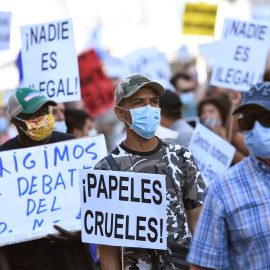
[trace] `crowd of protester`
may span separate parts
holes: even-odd
[[[48,107],[54,118],[54,131],[64,134],[70,134],[71,137],[57,137],[56,141],[67,139],[93,136],[103,133],[106,139],[108,152],[112,152],[118,166],[128,171],[129,165],[120,154],[123,149],[128,154],[134,171],[136,162],[145,161],[140,172],[152,172],[150,163],[153,156],[145,154],[155,150],[155,159],[166,163],[160,165],[162,169],[170,171],[171,164],[165,162],[164,151],[171,151],[171,155],[182,156],[191,155],[188,149],[189,142],[197,122],[199,122],[236,148],[235,154],[231,166],[235,170],[219,177],[217,182],[210,189],[206,189],[205,195],[208,214],[203,212],[202,219],[199,223],[194,242],[188,259],[191,263],[192,269],[216,269],[237,269],[230,268],[230,264],[238,265],[239,269],[270,269],[257,267],[259,255],[254,251],[249,251],[253,261],[248,259],[248,267],[238,253],[249,254],[245,250],[244,238],[252,237],[252,235],[247,235],[241,238],[238,234],[239,243],[235,238],[232,250],[224,247],[225,238],[229,236],[231,224],[224,224],[219,220],[211,220],[210,212],[216,214],[218,218],[225,220],[226,206],[230,207],[230,222],[234,218],[233,211],[240,211],[241,205],[237,202],[223,206],[221,200],[239,200],[236,195],[230,194],[230,187],[224,187],[224,182],[230,184],[230,179],[237,190],[234,173],[240,180],[242,171],[248,169],[242,163],[244,159],[250,156],[251,147],[247,147],[247,141],[244,131],[249,130],[248,123],[241,122],[242,126],[238,126],[237,118],[232,113],[241,113],[248,119],[249,113],[245,106],[250,106],[247,100],[252,97],[246,96],[242,98],[241,92],[209,85],[209,77],[204,83],[199,84],[195,72],[188,69],[174,73],[170,81],[175,89],[161,90],[162,86],[152,86],[145,78],[145,83],[136,90],[127,97],[123,94],[125,85],[120,78],[110,78],[114,81],[117,79],[115,99],[115,107],[110,108],[101,115],[93,118],[89,112],[83,100],[75,102],[58,103]],[[195,161],[191,159],[189,166],[197,169],[189,172],[185,180],[187,190],[184,199],[175,198],[171,197],[171,205],[179,203],[183,209],[182,222],[187,223],[189,229],[185,228],[186,234],[181,236],[189,247],[191,236],[194,232],[196,223],[202,208],[202,191],[205,187]],[[156,108],[160,107],[160,124],[164,127],[172,130],[178,133],[177,137],[168,141],[153,137],[157,127],[142,131],[133,124],[136,118],[130,117],[132,106],[130,102],[135,95],[142,99],[146,97],[143,105],[138,107],[156,107],[151,111],[151,115],[157,112]],[[102,260],[102,269],[120,269],[119,258],[117,247],[100,245],[98,250],[97,245],[90,244],[88,251],[92,256],[91,268],[100,270],[99,255]],[[24,139],[29,139],[18,130],[20,124],[16,114],[10,122],[9,107],[3,106],[0,110],[0,144],[2,145],[18,135]],[[151,269],[144,266],[153,263],[152,258],[147,260],[148,255],[126,248],[124,252],[126,269]],[[250,111],[254,110],[254,116],[258,105],[258,115],[252,124],[268,122],[265,126],[269,129],[269,120],[270,100],[261,106],[258,100],[260,100],[259,91],[254,90],[259,97],[250,102],[255,108],[251,107]],[[243,221],[247,226],[252,226],[249,230],[256,230],[254,223],[269,223],[267,209],[265,214],[252,215],[252,218],[261,220],[251,221],[246,214]],[[206,234],[207,230],[221,230],[222,238],[218,239],[222,243],[209,243],[209,237],[216,237],[212,234]],[[96,169],[109,169],[105,159],[96,164]],[[207,245],[213,245],[218,254],[214,254],[202,245],[205,241]],[[252,152],[252,162],[258,162],[265,164],[263,158],[259,155],[259,160],[255,159]],[[267,163],[268,168],[264,179],[269,182],[269,164]],[[269,258],[262,257],[266,264],[270,268]],[[266,71],[264,81],[268,81],[270,72]],[[172,229],[168,234],[176,234],[181,232]],[[209,261],[204,258],[206,249],[209,254]],[[263,231],[263,235],[267,234],[269,239],[270,229],[268,224],[268,232]],[[254,196],[251,185],[249,196]],[[266,113],[268,118],[263,122],[262,118]],[[270,93],[269,85],[267,83],[265,89]],[[186,167],[185,162],[176,166]],[[265,248],[269,243],[261,241]],[[6,255],[0,254],[0,261]],[[239,227],[234,230],[243,230],[239,224]],[[146,143],[141,137],[149,139]],[[180,227],[177,219],[175,226]],[[183,146],[180,150],[175,145]],[[59,232],[63,233],[62,228],[58,228]],[[130,259],[133,253],[134,262]],[[124,136],[123,141],[117,141]],[[140,266],[140,261],[146,262]],[[220,195],[219,191],[227,194]],[[34,146],[39,144],[32,144],[28,146]],[[259,175],[259,171],[253,174]],[[192,206],[189,200],[193,200]],[[82,259],[87,261],[86,256]],[[265,158],[270,158],[266,154]],[[53,235],[48,238],[53,239]],[[246,268],[241,268],[244,264]]]

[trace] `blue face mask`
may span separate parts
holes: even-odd
[[[55,130],[56,131],[64,133],[68,132],[67,131],[67,127],[65,121],[56,121],[58,122],[54,122],[54,126]]]
[[[259,122],[260,121],[255,121],[255,123],[253,129],[244,132],[245,139],[245,143],[250,152],[252,152],[256,157],[263,158],[270,158],[270,128],[263,127]]]
[[[3,133],[7,131],[8,127],[8,123],[7,119],[3,116],[0,116],[0,132]]]
[[[183,105],[193,105],[195,102],[195,92],[188,92],[186,93],[181,93],[180,98],[181,102],[182,100]]]
[[[154,107],[149,106],[151,105],[146,105],[148,106],[128,110],[124,108],[122,108],[126,110],[131,112],[132,122],[131,126],[125,119],[126,123],[130,126],[130,129],[132,129],[139,135],[144,138],[149,139],[153,137],[160,123],[160,108]]]

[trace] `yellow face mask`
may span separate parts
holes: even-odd
[[[18,119],[25,122],[27,127],[27,131],[24,130],[25,134],[31,138],[31,139],[36,141],[40,141],[46,138],[51,134],[54,129],[54,119],[52,114],[50,114],[36,118],[27,120],[20,119],[16,117]]]

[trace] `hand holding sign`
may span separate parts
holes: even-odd
[[[55,225],[53,227],[58,231],[60,232],[60,236],[59,234],[48,234],[47,237],[50,241],[52,244],[71,245],[75,243],[77,243],[81,241],[81,231],[68,231],[59,226]]]

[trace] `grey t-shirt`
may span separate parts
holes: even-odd
[[[194,130],[194,129],[190,124],[189,125],[185,119],[180,119],[176,121],[170,128],[171,129],[178,132],[179,133],[176,139],[170,139],[170,141],[176,144],[179,144],[185,147],[188,147],[190,140]]]

